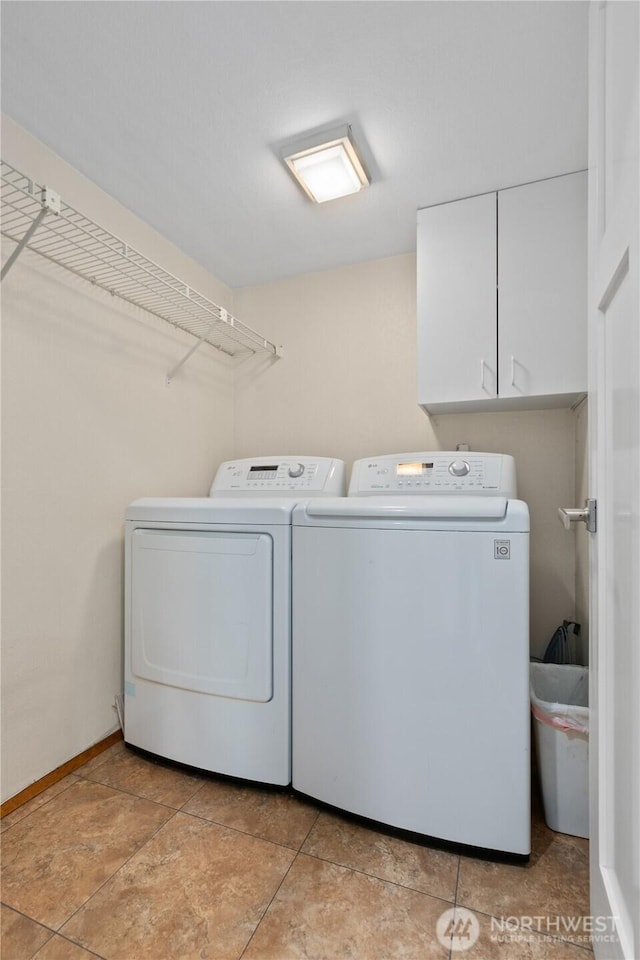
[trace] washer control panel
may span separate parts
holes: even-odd
[[[276,495],[281,497],[299,493],[311,496],[342,496],[345,492],[345,466],[343,461],[329,458],[311,458],[302,456],[244,459],[222,463],[217,472],[210,491],[210,496],[253,496]]]
[[[515,465],[512,456],[498,454],[451,451],[421,451],[404,454],[387,455],[363,459],[354,463],[349,490],[349,496],[390,495],[454,494],[516,497]]]

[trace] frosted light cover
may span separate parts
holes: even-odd
[[[292,161],[297,177],[302,180],[315,201],[319,203],[358,192],[363,186],[342,144],[338,144],[299,158]]]

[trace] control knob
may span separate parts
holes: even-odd
[[[470,466],[468,462],[464,460],[453,460],[449,466],[449,472],[454,476],[459,477],[466,476],[470,471]]]
[[[304,472],[305,468],[301,462],[296,465],[289,466],[288,473],[289,477],[293,478],[297,478],[301,476]]]

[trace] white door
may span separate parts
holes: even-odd
[[[639,157],[639,91],[640,7],[637,3],[593,2],[590,15],[589,272],[589,345],[592,496],[598,500],[598,531],[591,543],[591,730],[590,734],[591,874],[592,916],[610,917],[617,942],[594,942],[596,958],[635,960],[640,956],[640,463],[640,403],[639,272],[640,268]]]

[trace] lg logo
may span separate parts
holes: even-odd
[[[510,540],[494,540],[494,559],[501,560],[510,560]]]

